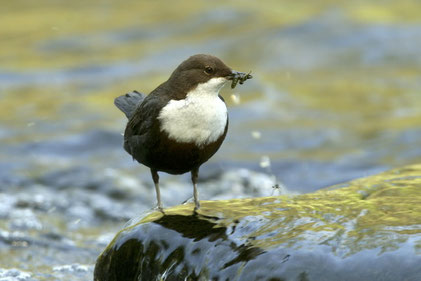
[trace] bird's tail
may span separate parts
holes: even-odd
[[[138,105],[140,105],[146,96],[145,94],[139,92],[135,91],[128,93],[127,93],[116,98],[115,97],[114,104],[127,116],[128,120],[134,113]]]

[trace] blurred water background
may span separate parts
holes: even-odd
[[[421,1],[176,1],[19,1],[3,1],[0,12],[0,231],[1,268],[19,268],[30,273],[28,278],[74,280],[77,273],[83,281],[90,274],[95,257],[127,218],[154,205],[154,194],[148,169],[135,163],[121,147],[126,118],[113,104],[114,97],[134,89],[148,93],[165,80],[180,62],[195,53],[208,53],[219,57],[232,68],[244,72],[252,71],[254,78],[232,90],[227,86],[222,93],[229,105],[230,123],[229,133],[221,149],[201,170],[202,180],[214,181],[212,186],[220,191],[210,194],[201,187],[202,199],[232,198],[238,195],[230,189],[234,181],[244,185],[245,177],[257,187],[241,195],[270,195],[273,175],[292,193],[311,192],[322,187],[419,161],[421,154]],[[192,195],[188,177],[163,176],[164,202],[168,205],[177,204]],[[2,270],[0,277],[23,273]],[[240,97],[240,104],[229,99],[232,94]],[[257,190],[260,183],[265,182],[266,190]]]

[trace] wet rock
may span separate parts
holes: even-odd
[[[173,207],[165,210],[165,214],[153,212],[134,220],[116,236],[97,260],[94,276],[95,280],[324,280],[417,280],[421,274],[421,254],[420,250],[421,232],[421,165],[414,165],[361,179],[309,194],[220,201],[204,201],[199,212],[193,212],[192,204]]]

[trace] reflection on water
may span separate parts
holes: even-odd
[[[219,240],[229,242],[228,244],[232,251],[237,253],[237,256],[225,263],[222,268],[223,269],[227,268],[235,264],[249,261],[253,259],[264,252],[263,250],[248,243],[238,245],[233,241],[230,240],[227,234],[233,234],[235,230],[235,225],[232,229],[231,233],[227,233],[227,228],[223,226],[218,226],[216,222],[220,219],[217,217],[208,217],[208,216],[195,213],[191,216],[177,215],[165,215],[161,218],[153,222],[166,228],[174,230],[179,233],[184,237],[189,238],[196,242],[206,238],[211,242]]]
[[[107,249],[99,259],[95,274],[95,280],[121,280],[123,274],[128,281],[134,279],[151,280],[160,276],[180,276],[187,275],[191,278],[203,275],[195,271],[195,267],[200,268],[200,264],[207,263],[207,257],[215,249],[232,252],[221,257],[213,263],[222,271],[232,272],[232,267],[236,267],[248,262],[266,252],[248,242],[235,241],[229,237],[235,232],[235,224],[228,234],[226,225],[218,225],[219,218],[194,213],[190,215],[181,215],[165,214],[152,223],[166,228],[160,232],[159,227],[152,225],[143,230],[142,225],[129,227],[116,239],[114,244]],[[149,235],[155,231],[159,232],[151,236],[156,238],[146,243],[142,233]],[[221,274],[228,276],[225,272]]]

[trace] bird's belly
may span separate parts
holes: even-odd
[[[192,97],[181,100],[171,100],[161,111],[158,118],[160,122],[160,130],[168,134],[169,139],[182,143],[193,143],[200,147],[217,141],[224,133],[227,122],[227,109],[225,103],[217,96],[202,96],[200,97]]]
[[[216,141],[198,147],[195,143],[183,143],[170,139],[167,134],[161,134],[160,136],[156,136],[157,141],[156,145],[152,146],[147,149],[144,147],[139,147],[140,150],[137,151],[135,159],[141,163],[151,168],[161,171],[173,174],[181,174],[190,171],[194,168],[198,167],[205,162],[216,153],[223,141],[225,135],[220,136]]]

